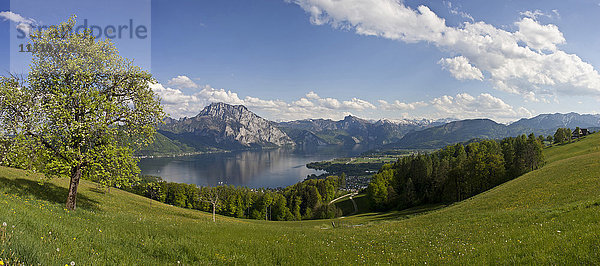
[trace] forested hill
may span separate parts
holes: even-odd
[[[524,135],[506,138],[500,141],[494,140],[483,140],[479,142],[472,142],[465,146],[460,143],[448,146],[431,154],[420,154],[404,157],[392,164],[385,165],[378,173],[374,175],[367,189],[369,198],[374,208],[381,210],[396,208],[402,209],[425,204],[431,204],[448,203],[463,200],[541,167],[544,163],[543,144],[533,133],[528,136]]]
[[[464,120],[451,122],[444,125],[434,127],[427,129],[412,132],[403,137],[399,142],[391,144],[385,147],[392,148],[415,148],[419,149],[440,148],[454,143],[463,142],[476,138],[481,139],[496,139],[511,136],[509,128],[505,125],[500,124],[488,119],[476,119],[474,120]]]
[[[157,132],[154,136],[154,140],[153,143],[135,152],[135,155],[140,156],[167,156],[184,154],[189,153],[197,152],[197,150],[191,147],[176,140],[173,140],[168,138],[162,134]]]
[[[584,128],[600,128],[600,114],[580,114],[572,112],[564,114],[559,113],[553,114],[542,114],[532,118],[526,119],[521,119],[509,125],[511,129],[528,128],[541,131],[546,131],[545,134],[551,134],[556,128],[569,128],[573,129],[577,127]]]
[[[475,138],[480,139],[499,139],[522,134],[551,135],[559,128],[569,128],[574,129],[578,127],[596,130],[600,127],[600,115],[583,115],[575,113],[563,114],[558,113],[556,114],[543,114],[532,118],[522,119],[508,125],[498,123],[489,119],[478,119],[455,121],[439,126],[429,128],[419,131],[410,132],[399,141],[384,147],[389,148],[420,149],[442,148],[447,145],[461,142],[465,142]]]

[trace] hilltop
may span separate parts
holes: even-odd
[[[597,192],[600,185],[600,134],[593,134],[574,143],[547,148],[544,152],[548,163],[542,169],[531,172],[474,197],[447,207],[419,215],[410,210],[400,212],[370,213],[338,219],[294,222],[269,222],[231,218],[219,216],[214,224],[209,214],[192,210],[176,208],[116,189],[106,192],[98,189],[94,183],[83,181],[80,188],[80,208],[75,212],[66,212],[62,206],[69,180],[54,180],[40,184],[39,175],[8,168],[0,168],[0,222],[6,222],[10,240],[2,242],[3,257],[16,257],[30,264],[64,264],[73,261],[78,265],[119,263],[123,264],[178,263],[188,264],[207,263],[277,264],[378,263],[491,263],[600,264],[600,199]]]
[[[571,113],[565,114],[555,113],[557,114],[542,114],[532,118],[522,119],[510,124],[501,124],[489,119],[475,119],[452,121],[442,125],[431,127],[418,131],[410,132],[397,142],[384,146],[388,148],[419,149],[424,149],[441,148],[445,146],[460,142],[466,142],[472,139],[497,139],[524,134],[528,135],[532,133],[536,135],[553,135],[558,128],[568,128],[575,129],[576,127],[587,128],[591,130],[596,130],[600,129],[600,115],[595,115]]]

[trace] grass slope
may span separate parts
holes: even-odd
[[[546,166],[465,201],[420,215],[410,210],[402,212],[361,214],[343,219],[293,222],[269,222],[219,217],[216,223],[210,222],[210,215],[197,211],[175,208],[115,189],[106,194],[96,190],[93,183],[83,182],[80,189],[79,210],[69,213],[63,209],[63,202],[66,197],[67,180],[54,180],[38,185],[38,175],[29,175],[19,170],[0,167],[0,223],[6,222],[9,239],[0,240],[1,257],[14,257],[31,264],[64,264],[73,261],[78,265],[118,263],[129,264],[163,263],[168,264],[228,263],[253,264],[292,264],[425,263],[480,264],[487,263],[600,264],[600,134],[595,134],[575,143],[548,148],[544,151],[548,161]]]

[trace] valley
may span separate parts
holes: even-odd
[[[245,263],[275,264],[282,262],[297,264],[328,263],[343,264],[376,263],[411,264],[449,263],[454,264],[508,263],[526,264],[531,263],[567,264],[578,263],[597,264],[600,252],[598,245],[600,228],[597,196],[600,148],[600,135],[594,134],[574,143],[554,146],[543,151],[548,165],[481,194],[444,208],[419,208],[381,213],[366,213],[338,219],[291,222],[268,222],[218,216],[215,223],[208,213],[174,207],[116,189],[106,192],[98,191],[94,182],[81,181],[81,208],[76,212],[65,212],[62,201],[69,180],[59,179],[39,183],[39,175],[8,168],[0,168],[0,220],[7,223],[8,241],[2,242],[4,252],[1,257],[32,263],[41,261],[52,264],[64,264],[74,260],[78,265],[114,263],[143,264],[150,263],[181,264],[214,263]]]

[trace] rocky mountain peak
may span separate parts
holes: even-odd
[[[212,103],[204,108],[196,117],[209,116],[214,118],[227,120],[228,119],[238,119],[245,116],[257,116],[248,110],[245,106],[241,105],[232,105],[221,102],[217,103]]]
[[[255,114],[242,105],[232,105],[224,103],[212,103],[204,108],[199,114],[192,118],[183,118],[179,120],[171,120],[167,121],[166,125],[160,128],[163,133],[177,137],[180,142],[193,146],[202,146],[215,147],[225,149],[234,149],[254,147],[269,147],[278,146],[295,145],[291,138],[276,127],[274,123],[263,118]]]

